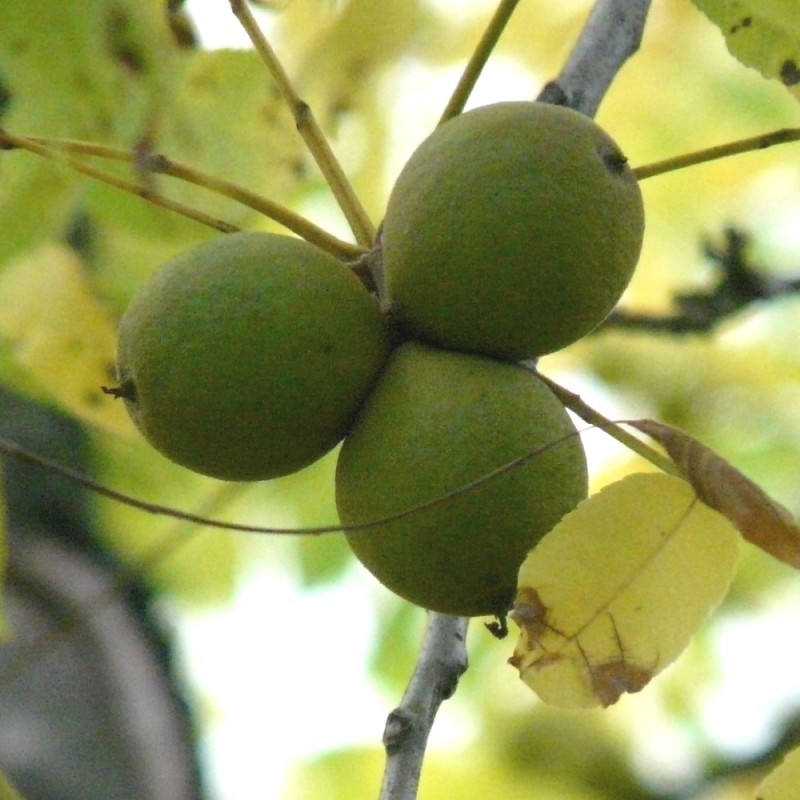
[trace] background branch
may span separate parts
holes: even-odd
[[[727,228],[724,232],[724,244],[720,247],[706,242],[704,249],[706,255],[716,267],[717,279],[707,290],[677,294],[672,298],[677,312],[669,315],[651,315],[616,309],[597,330],[597,332],[614,328],[673,334],[707,333],[727,318],[758,302],[800,293],[800,279],[778,280],[765,276],[764,271],[751,263],[747,256],[748,234],[736,228]]]

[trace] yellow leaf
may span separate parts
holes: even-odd
[[[14,360],[48,396],[65,409],[86,421],[111,431],[128,434],[133,430],[122,405],[101,394],[101,385],[114,381],[114,367],[116,332],[110,314],[94,294],[84,274],[80,258],[66,246],[50,243],[12,262],[0,275],[0,335],[11,349]]]
[[[773,500],[757,485],[715,452],[684,432],[665,424],[649,420],[628,421],[628,424],[647,434],[663,446],[682,474],[690,483],[702,501],[727,517],[747,540],[785,563],[800,569],[800,531],[788,509]]]
[[[756,800],[795,800],[798,796],[798,787],[800,787],[800,748],[796,748],[787,754],[780,765],[770,773],[758,787],[756,791]]]
[[[607,487],[571,511],[533,550],[520,568],[518,593],[512,617],[522,630],[511,663],[519,669],[521,678],[548,704],[565,707],[589,707],[614,704],[624,692],[637,692],[680,654],[710,611],[722,600],[733,576],[738,554],[738,536],[728,519],[703,504],[685,480],[661,474],[633,474]]]
[[[778,80],[800,98],[800,18],[795,0],[692,0],[719,27],[724,36],[729,50],[742,63],[758,70],[766,78]]]

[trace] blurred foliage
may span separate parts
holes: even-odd
[[[797,788],[800,783],[800,748],[788,754],[781,763],[757,788],[757,797],[761,800],[791,800],[796,796]]]
[[[770,0],[726,2],[722,0],[694,0],[695,4],[709,16],[721,29],[731,52],[745,64],[756,68],[767,78],[778,80],[800,99],[800,22],[794,0]]]
[[[107,376],[114,324],[130,295],[164,259],[213,232],[27,153],[0,153],[0,381],[82,419],[90,431],[97,479],[137,497],[231,520],[285,526],[325,524],[336,519],[330,482],[335,455],[291,478],[253,486],[223,485],[172,466],[140,442],[117,406],[96,391]],[[341,217],[296,135],[293,122],[252,52],[198,51],[168,23],[163,0],[84,0],[68,3],[4,0],[0,5],[0,126],[16,133],[82,139],[158,152],[228,178],[303,212],[338,235],[347,235]],[[720,747],[697,718],[703,699],[728,668],[714,653],[713,619],[680,660],[645,691],[605,713],[548,712],[533,700],[506,663],[512,647],[491,637],[476,620],[470,635],[470,666],[457,696],[442,708],[442,726],[470,720],[458,744],[434,744],[423,778],[421,797],[645,798],[659,792],[657,746],[694,755],[686,771],[667,773],[663,784],[688,792]],[[390,183],[408,154],[433,126],[495,3],[288,0],[269,16],[272,42],[317,114],[370,214],[379,222]],[[711,335],[675,338],[617,331],[599,334],[542,361],[547,372],[596,389],[598,409],[612,416],[652,416],[683,428],[722,453],[798,514],[796,476],[800,470],[798,300],[788,299],[748,309]],[[780,81],[767,81],[729,56],[723,36],[697,9],[679,0],[664,0],[653,7],[641,50],[615,81],[598,117],[636,165],[797,123],[797,101]],[[649,222],[642,262],[623,303],[642,312],[666,311],[673,293],[703,285],[710,273],[700,243],[732,224],[750,232],[757,261],[769,275],[799,274],[800,186],[796,144],[647,180],[643,187]],[[96,509],[106,543],[133,569],[143,569],[168,599],[223,608],[244,580],[290,573],[300,587],[331,587],[353,575],[343,537],[262,539],[199,530],[102,499]],[[590,0],[524,0],[476,90],[476,102],[533,96],[560,68],[591,5]],[[392,707],[413,667],[424,614],[377,588],[365,597],[376,623],[368,670]],[[376,797],[383,762],[378,745],[368,750],[337,750],[300,766],[286,797]],[[732,592],[717,619],[765,606],[797,581],[790,570],[746,546]],[[240,226],[275,228],[232,202],[161,176],[150,176],[165,193]],[[772,75],[775,71],[771,41],[758,24],[745,59]],[[633,457],[612,463],[594,477],[598,485],[641,464]],[[706,794],[719,800],[744,796],[740,779]],[[103,169],[136,178],[131,168],[102,162]],[[773,1],[763,11],[792,7],[793,0]],[[269,719],[278,736],[290,720]],[[705,2],[705,9],[747,5]],[[772,67],[756,58],[769,49]],[[277,645],[273,658],[291,657]]]

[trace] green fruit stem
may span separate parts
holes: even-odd
[[[633,169],[634,176],[639,180],[696,165],[744,153],[768,148],[777,145],[790,142],[800,141],[800,128],[784,128],[749,138],[739,140],[641,166]]]
[[[301,215],[282,205],[217,176],[207,173],[158,153],[147,154],[141,164],[133,151],[97,143],[63,139],[53,139],[38,137],[12,137],[0,131],[0,144],[11,138],[21,141],[29,142],[77,155],[83,155],[134,164],[145,173],[159,173],[202,187],[250,208],[293,232],[310,243],[343,260],[355,260],[364,254],[365,248],[337,238]]]
[[[244,0],[229,0],[232,11],[246,32],[277,85],[293,116],[298,130],[334,195],[358,243],[365,247],[371,246],[375,239],[376,231],[343,171],[308,104],[299,97],[279,59],[264,35]]]
[[[470,58],[458,83],[439,120],[439,125],[462,112],[469,97],[488,60],[495,48],[500,37],[518,4],[520,0],[501,0],[496,11],[475,50]]]
[[[679,471],[672,461],[621,427],[616,423],[595,410],[583,401],[580,396],[568,390],[526,364],[526,367],[534,371],[541,381],[545,383],[564,405],[588,423],[602,430],[610,436],[667,474],[682,477]]]

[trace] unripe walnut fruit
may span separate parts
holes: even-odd
[[[533,102],[503,102],[466,112],[442,124],[414,151],[392,190],[383,227],[383,260],[388,291],[396,315],[412,335],[443,347],[515,360],[551,353],[579,339],[606,318],[628,284],[640,254],[645,222],[639,185],[617,145],[593,120],[568,108]]]
[[[291,473],[315,461],[341,440],[388,356],[386,325],[378,304],[346,266],[313,245],[295,238],[264,233],[230,234],[180,254],[159,270],[132,301],[120,322],[118,352],[119,391],[136,425],[155,448],[175,462],[200,473],[228,480],[261,480]]]
[[[401,345],[392,356],[340,451],[336,475],[336,501],[343,524],[376,521],[443,497],[440,502],[379,526],[346,533],[354,554],[382,583],[402,597],[425,608],[456,615],[503,615],[509,609],[516,587],[518,569],[531,547],[587,494],[587,471],[583,447],[562,404],[536,375],[522,367],[482,357],[438,350],[418,343]],[[443,498],[530,452],[531,458],[454,496]]]

